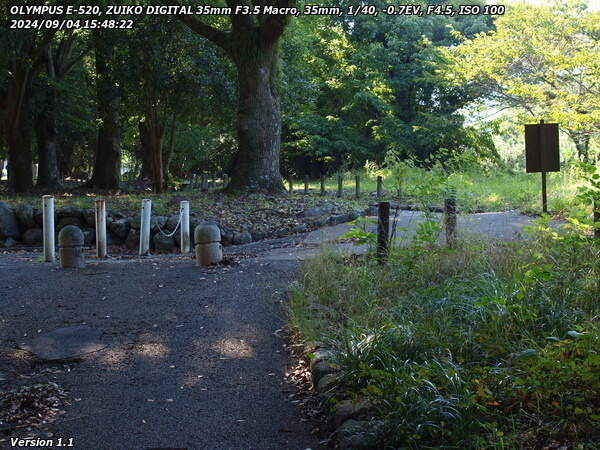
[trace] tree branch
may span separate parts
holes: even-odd
[[[178,15],[175,17],[197,34],[209,40],[224,49],[228,51],[229,43],[229,33],[217,29],[204,23],[192,16],[184,15]]]
[[[263,38],[268,41],[275,41],[281,36],[290,19],[288,15],[283,14],[279,15],[275,14],[268,16],[260,27],[260,33]],[[295,7],[298,0],[275,0],[273,6],[280,8]]]
[[[230,18],[232,26],[232,29],[247,28],[251,28],[255,26],[255,21],[253,15],[235,14],[236,6],[246,6],[250,9],[252,9],[252,4],[250,0],[225,0],[228,7],[232,8],[232,14],[230,14]]]

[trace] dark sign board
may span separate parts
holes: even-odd
[[[559,142],[559,133],[558,124],[550,123],[546,124],[539,124],[525,125],[526,164],[526,170],[528,173],[537,172],[551,172],[560,171]]]

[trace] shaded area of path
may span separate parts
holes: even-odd
[[[125,449],[168,448],[208,449],[319,449],[317,439],[310,434],[310,426],[302,421],[299,409],[287,399],[284,371],[288,361],[284,338],[276,331],[283,326],[282,292],[293,277],[297,266],[294,262],[272,263],[246,259],[228,268],[202,269],[194,267],[191,259],[171,255],[138,261],[88,262],[85,269],[70,271],[4,254],[0,258],[0,337],[23,343],[34,334],[68,326],[85,324],[102,330],[111,345],[71,365],[73,370],[56,375],[55,381],[69,391],[74,404],[67,408],[67,414],[51,427],[54,437],[74,438],[75,449]]]
[[[283,373],[289,360],[284,340],[278,331],[284,325],[283,292],[294,277],[300,261],[318,253],[321,243],[334,241],[352,226],[343,224],[292,237],[227,248],[241,257],[238,265],[206,269],[195,268],[191,257],[168,255],[140,259],[97,261],[90,259],[84,270],[58,270],[55,265],[34,262],[38,255],[0,254],[0,337],[2,345],[27,344],[33,335],[69,326],[84,325],[100,329],[108,346],[70,365],[71,370],[54,375],[55,381],[68,390],[73,401],[65,416],[50,427],[56,438],[74,438],[75,449],[126,449],[169,448],[208,449],[319,449],[318,440],[310,434],[310,425],[302,421],[300,411],[289,400]],[[514,239],[531,218],[508,212],[470,215],[459,219],[459,229],[464,233],[489,239]],[[422,215],[403,211],[398,220],[401,235],[411,235]],[[337,248],[357,250],[352,244],[338,244]]]

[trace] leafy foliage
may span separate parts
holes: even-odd
[[[378,407],[374,419],[381,424],[374,429],[380,446],[488,448],[540,448],[557,443],[585,448],[598,440],[600,383],[598,361],[600,248],[597,240],[591,239],[586,227],[574,218],[558,229],[549,226],[549,217],[543,217],[530,230],[532,239],[514,244],[463,242],[453,251],[431,245],[424,248],[418,235],[409,245],[393,249],[386,267],[368,261],[351,265],[331,254],[305,266],[301,285],[296,286],[292,296],[291,324],[308,339],[331,342],[338,350],[337,364],[342,368],[344,378],[339,396],[365,396]]]

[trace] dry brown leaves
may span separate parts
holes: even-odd
[[[312,376],[308,359],[303,357],[304,347],[298,344],[291,344],[289,348],[293,363],[286,372],[286,378],[289,389],[288,399],[293,403],[300,407],[304,417],[300,420],[304,422],[310,422],[313,426],[311,433],[318,436],[322,439],[321,444],[328,445],[331,443],[329,434],[325,426],[326,420],[321,408],[321,401],[315,391],[313,385]]]
[[[52,381],[48,381],[19,387],[9,390],[0,392],[0,443],[8,441],[10,435],[26,433],[26,437],[34,437],[37,431],[46,425],[52,422],[65,412],[62,408],[67,404],[67,393]]]

